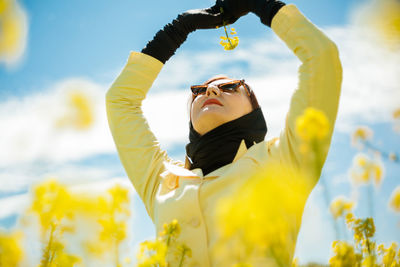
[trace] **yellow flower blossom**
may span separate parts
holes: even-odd
[[[332,244],[332,248],[334,255],[330,258],[329,262],[330,266],[335,267],[346,267],[357,266],[357,264],[360,260],[361,259],[361,255],[356,253],[353,246],[350,244],[346,242],[342,241],[334,241]]]
[[[69,205],[70,205],[71,196],[69,192],[65,186],[59,183],[54,179],[49,179],[49,180],[39,185],[34,188],[34,198],[30,210],[38,215],[42,228],[42,234],[46,234],[52,227],[59,225],[64,218],[71,219],[74,214]]]
[[[154,241],[145,241],[140,244],[140,250],[138,254],[137,255],[138,263],[137,267],[150,267],[157,266],[162,267],[167,266],[166,260],[167,246],[161,239],[158,239]]]
[[[398,252],[397,251],[398,245],[396,242],[392,242],[392,244],[387,248],[385,248],[383,244],[380,244],[377,249],[382,258],[382,264],[385,266],[399,266],[400,264],[400,248]],[[399,253],[398,254],[398,255],[395,254]]]
[[[220,38],[221,38],[220,44],[223,46],[224,50],[233,50],[237,46],[239,42],[239,38],[236,36],[232,38],[228,37],[221,36]]]
[[[400,119],[400,108],[396,109],[393,111],[393,118],[396,119]]]
[[[351,142],[353,146],[360,149],[363,148],[363,142],[371,140],[373,136],[373,130],[366,126],[360,126],[356,128],[356,129],[353,133],[351,138]]]
[[[169,246],[170,244],[171,239],[176,238],[179,236],[181,231],[180,226],[177,220],[175,219],[170,223],[164,223],[163,226],[163,231],[162,231],[159,233],[160,237],[166,240],[166,245]]]
[[[82,91],[74,90],[68,91],[67,100],[67,110],[65,114],[56,123],[56,127],[62,128],[63,127],[71,127],[75,128],[79,130],[84,130],[89,128],[94,123],[93,105],[90,100],[89,96]]]
[[[358,153],[353,159],[353,165],[350,171],[350,177],[352,182],[357,185],[360,184],[367,184],[373,181],[376,187],[381,184],[384,177],[384,165],[380,160],[376,159],[374,160],[369,158],[366,154]]]
[[[226,27],[228,24],[224,21],[223,20],[223,25],[225,33],[225,36],[221,36],[220,39],[221,39],[220,44],[223,46],[224,50],[232,50],[236,48],[239,42],[239,38],[236,36],[232,37],[234,38],[229,37]],[[233,35],[237,34],[235,28],[231,28],[231,30],[230,34]],[[223,14],[224,11],[222,7],[220,7],[220,12]]]
[[[332,214],[335,219],[342,216],[347,213],[351,211],[354,207],[354,203],[343,196],[338,196],[332,201],[330,206],[330,210]]]
[[[0,61],[9,64],[15,63],[22,58],[21,57],[25,49],[28,29],[27,17],[26,12],[16,0],[0,0]]]
[[[251,258],[248,264],[252,264],[252,257],[260,254],[275,260],[275,264],[286,266],[291,264],[295,242],[300,224],[302,211],[311,188],[310,178],[301,172],[279,164],[269,164],[265,167],[265,172],[261,171],[264,175],[251,177],[238,186],[236,191],[229,196],[221,199],[217,204],[216,215],[221,237],[213,252],[220,259],[226,257],[230,261],[234,252]]]
[[[367,28],[371,29],[378,34],[380,40],[384,41],[388,48],[395,50],[400,48],[400,4],[398,0],[386,0],[384,1],[372,1],[364,10],[362,18]]]
[[[102,256],[109,251],[114,259],[113,260],[116,266],[120,265],[120,260],[119,249],[122,243],[127,237],[127,220],[130,216],[129,205],[130,201],[128,191],[128,189],[120,185],[117,184],[108,190],[108,195],[102,196],[98,198],[99,203],[98,208],[101,212],[97,216],[97,222],[100,227],[97,238],[85,243],[87,252],[96,256]]]
[[[17,231],[9,232],[10,233],[0,230],[0,266],[5,267],[14,267],[19,266],[23,258],[24,254],[21,245],[22,233]]]
[[[308,142],[314,139],[323,140],[327,136],[330,127],[329,122],[326,116],[323,112],[312,107],[308,107],[304,112],[302,116],[299,116],[296,120],[296,132],[302,139],[304,141]]]
[[[390,208],[396,212],[399,212],[400,214],[400,186],[397,186],[393,191],[390,198],[389,203]]]

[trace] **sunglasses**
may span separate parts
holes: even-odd
[[[250,95],[250,89],[247,84],[246,84],[244,79],[240,80],[235,80],[228,82],[215,85],[222,91],[225,92],[235,92],[240,86],[244,86],[249,97]],[[194,86],[191,86],[192,95],[197,96],[201,94],[205,94],[207,90],[209,85],[192,85]]]

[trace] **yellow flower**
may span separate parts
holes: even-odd
[[[97,238],[95,238],[86,243],[86,250],[95,256],[101,256],[110,251],[114,259],[115,265],[119,265],[119,248],[124,240],[127,238],[127,230],[128,228],[127,221],[130,215],[129,206],[130,202],[128,190],[120,185],[118,183],[108,190],[108,195],[105,195],[98,198],[98,208],[100,212],[96,218],[97,222],[100,227]]]
[[[359,126],[353,133],[351,138],[351,142],[353,146],[361,149],[363,146],[363,142],[367,141],[372,139],[373,135],[373,132],[369,127],[365,126]]]
[[[228,37],[224,37],[223,36],[219,37],[223,40],[220,41],[220,43],[224,48],[224,50],[233,50],[237,46],[239,42],[239,38],[237,36],[232,38]]]
[[[308,142],[314,139],[323,140],[327,135],[329,131],[330,125],[329,127],[329,122],[326,116],[323,112],[312,107],[307,107],[302,116],[299,116],[296,120],[296,132],[302,139],[304,141]]]
[[[90,100],[89,96],[82,91],[74,90],[68,91],[67,102],[67,110],[65,115],[59,119],[56,123],[56,127],[73,127],[81,130],[88,129],[94,123],[93,105]]]
[[[390,198],[389,203],[390,208],[394,210],[396,212],[400,212],[400,186],[397,186],[393,191]]]
[[[170,238],[179,236],[180,232],[181,232],[180,225],[179,225],[177,220],[175,219],[170,223],[164,223],[163,226],[163,231],[162,231],[158,234],[162,237],[167,239]],[[168,243],[167,244],[168,246]]]
[[[167,266],[166,261],[167,246],[166,245],[161,239],[158,239],[154,241],[145,241],[140,244],[140,250],[138,254],[137,255],[138,263],[137,267],[148,267],[157,266],[162,267]]]
[[[0,62],[4,62],[8,64],[17,62],[21,57],[25,49],[26,45],[27,33],[28,29],[27,24],[27,16],[25,11],[16,0],[0,0]]]
[[[74,214],[70,207],[71,199],[70,193],[65,186],[59,183],[54,179],[49,179],[49,180],[39,185],[34,188],[34,198],[30,210],[38,215],[42,228],[42,234],[45,234],[50,228],[60,224],[63,219],[66,218],[71,219]]]
[[[217,226],[221,236],[213,251],[214,255],[221,259],[226,257],[228,261],[232,259],[232,255],[253,256],[260,255],[276,260],[275,264],[286,266],[291,264],[296,239],[300,224],[302,211],[311,188],[310,178],[300,171],[277,163],[263,165],[266,171],[262,170],[239,185],[231,195],[221,199],[217,204],[216,209]],[[254,262],[248,261],[251,265]]]
[[[2,230],[0,230],[0,266],[9,267],[19,266],[20,262],[21,262],[24,255],[23,251],[21,246],[22,232],[16,232],[18,231],[10,232],[5,232]]]
[[[354,247],[350,244],[346,242],[342,241],[334,241],[332,244],[332,248],[334,255],[330,258],[329,262],[330,266],[335,267],[345,267],[356,266],[360,259],[361,255],[359,255],[355,252]]]
[[[221,36],[220,39],[221,39],[220,43],[224,48],[224,50],[232,50],[237,47],[237,46],[239,42],[239,38],[236,36],[232,37],[234,38],[229,37],[228,33],[227,32],[226,27],[224,24],[224,28],[226,36]],[[231,28],[231,33],[232,35],[237,34],[235,29],[233,28]]]
[[[381,184],[384,177],[384,166],[381,161],[377,159],[373,160],[369,158],[366,154],[358,153],[353,159],[353,165],[350,171],[350,177],[353,183],[357,185],[360,184],[367,184],[374,181],[376,187]]]
[[[332,214],[335,219],[342,216],[347,213],[351,211],[352,211],[353,207],[354,207],[354,203],[343,196],[338,196],[332,201],[330,206],[330,210]]]
[[[369,29],[373,30],[377,33],[388,47],[392,49],[399,49],[400,41],[400,5],[399,1],[395,0],[386,0],[384,1],[372,1],[372,4],[369,4],[368,8],[364,8],[363,19],[363,23],[365,23]]]
[[[398,266],[399,263],[400,265],[400,249],[396,260],[397,246],[398,248],[398,246],[396,242],[392,242],[392,244],[386,249],[383,244],[380,244],[378,247],[378,252],[382,257],[382,263],[384,266]]]
[[[399,108],[393,111],[393,118],[396,119],[400,119],[400,108]]]

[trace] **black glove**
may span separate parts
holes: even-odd
[[[213,7],[205,9],[200,9],[190,10],[178,15],[176,19],[164,26],[164,28],[155,35],[152,41],[148,42],[145,48],[141,52],[151,56],[159,60],[164,63],[174,54],[176,50],[186,39],[189,34],[190,33],[198,29],[208,29],[215,28],[223,25],[222,15],[218,6],[214,5]]]
[[[250,12],[255,13],[260,19],[262,23],[270,27],[273,18],[280,8],[286,4],[282,2],[277,0],[217,0],[217,6],[222,7],[224,12],[224,20],[230,24],[236,21],[240,17]]]

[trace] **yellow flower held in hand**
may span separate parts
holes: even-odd
[[[227,25],[225,21],[224,20],[223,25],[226,37],[224,36],[219,37],[221,38],[220,44],[223,46],[224,50],[232,50],[236,48],[239,42],[239,38],[236,36],[232,37],[234,38],[229,37],[226,27]],[[235,28],[231,28],[231,33],[229,34],[233,35],[237,34]],[[223,8],[221,6],[220,10],[222,14],[223,12]]]

